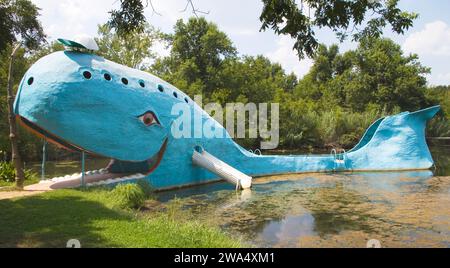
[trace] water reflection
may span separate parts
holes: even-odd
[[[268,177],[257,179],[250,195],[247,191],[239,194],[233,191],[233,186],[223,183],[214,184],[182,190],[161,193],[159,199],[164,202],[168,202],[177,196],[186,210],[190,210],[194,217],[218,226],[229,232],[241,236],[254,245],[276,247],[364,247],[369,239],[379,239],[384,247],[429,247],[450,247],[450,181],[448,177],[434,177],[431,171],[409,172],[329,174],[312,174]]]

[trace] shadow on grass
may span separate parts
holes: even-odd
[[[68,239],[77,239],[81,241],[83,247],[120,247],[120,245],[111,244],[102,237],[102,229],[111,227],[123,221],[132,221],[131,217],[119,211],[115,211],[105,206],[99,201],[87,199],[76,192],[65,196],[60,194],[48,194],[26,198],[11,200],[0,200],[0,247],[65,247]]]

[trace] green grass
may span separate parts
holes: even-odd
[[[39,182],[39,179],[37,177],[33,177],[33,178],[24,180],[24,184],[25,186],[34,184]],[[0,181],[0,187],[13,187],[15,186],[15,182],[8,182],[1,180]]]
[[[65,247],[68,239],[78,239],[83,247],[223,247],[238,247],[243,246],[240,242],[217,229],[195,221],[181,219],[173,215],[170,208],[165,212],[155,212],[143,213],[133,210],[124,210],[116,208],[110,190],[102,189],[92,189],[90,190],[58,190],[35,196],[10,200],[0,200],[0,247]]]

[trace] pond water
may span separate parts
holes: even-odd
[[[378,239],[383,247],[450,247],[450,147],[434,146],[431,149],[437,168],[430,171],[398,172],[307,174],[256,178],[252,190],[236,192],[233,185],[226,183],[218,183],[158,193],[158,200],[165,204],[178,203],[192,217],[216,226],[233,235],[240,237],[250,245],[265,247],[366,247],[367,240]],[[47,177],[58,176],[80,172],[79,162],[47,162]],[[105,159],[88,159],[86,163],[87,170],[102,168],[109,162]],[[40,164],[27,165],[40,174]]]
[[[450,147],[437,147],[432,149],[437,168],[434,172],[430,171],[358,173],[309,174],[256,178],[252,190],[238,192],[234,192],[234,186],[226,183],[219,183],[159,193],[159,201],[180,203],[182,208],[190,211],[194,218],[207,222],[241,238],[252,245],[262,247],[366,247],[368,239],[378,239],[383,247],[450,247]]]

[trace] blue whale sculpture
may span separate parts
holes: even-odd
[[[107,179],[118,177],[118,175],[140,173],[157,189],[163,189],[209,182],[219,179],[216,174],[193,164],[192,156],[196,148],[201,148],[243,173],[253,176],[307,172],[412,170],[428,169],[433,166],[433,160],[425,139],[426,122],[434,116],[441,107],[437,106],[414,112],[406,112],[378,119],[369,127],[360,141],[352,150],[325,155],[259,155],[251,153],[235,143],[222,126],[210,116],[187,95],[172,85],[153,75],[112,62],[94,54],[71,51],[59,51],[46,56],[37,61],[26,73],[20,84],[14,107],[17,118],[32,131],[61,147],[76,151],[81,151],[114,159],[107,168],[102,178]],[[203,122],[211,122],[217,130],[223,131],[225,138],[175,138],[170,130],[174,121],[178,116],[171,113],[172,106],[183,105],[193,116],[199,116]]]

